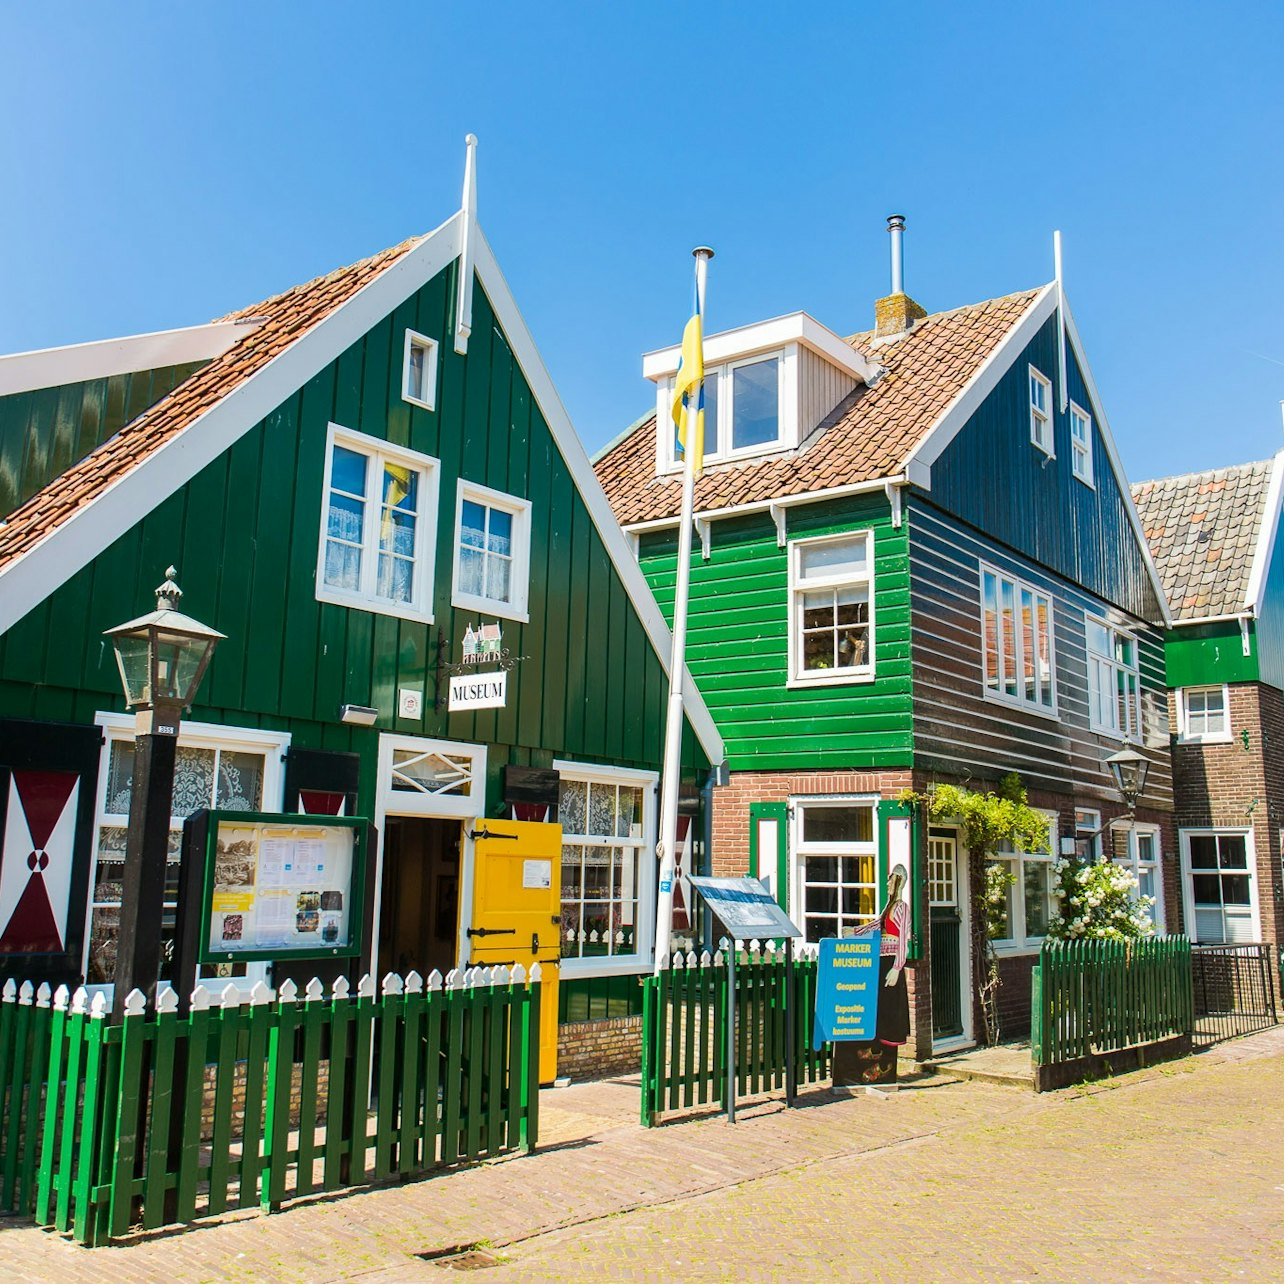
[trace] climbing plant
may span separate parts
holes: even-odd
[[[932,784],[924,793],[907,792],[902,799],[922,804],[929,822],[960,824],[965,842],[969,852],[989,858],[1006,842],[1021,851],[1036,852],[1045,849],[1049,840],[1048,818],[1027,804],[1027,793],[1017,772],[1003,777],[994,790],[975,790],[947,783]],[[982,883],[975,893],[979,911],[974,917],[984,944],[984,966],[976,984],[988,1045],[999,1041],[998,995],[1002,979],[994,942],[1004,934],[1008,894],[1016,879],[1005,865],[986,858]]]

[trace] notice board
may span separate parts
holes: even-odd
[[[199,957],[200,963],[319,957],[350,957],[361,952],[366,823],[362,818],[297,816],[210,811],[206,842]]]

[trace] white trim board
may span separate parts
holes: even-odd
[[[1284,449],[1274,456],[1271,467],[1271,475],[1262,522],[1259,528],[1244,601],[1244,611],[1256,617],[1261,614],[1274,546],[1278,534],[1281,514],[1281,503],[1284,498]]]
[[[61,523],[48,536],[0,570],[0,634],[11,627],[163,501],[227,449],[375,325],[459,256],[464,214],[459,211],[177,434]],[[667,675],[670,667],[671,634],[616,519],[481,228],[476,227],[476,271],[609,556]],[[715,764],[725,759],[724,743],[688,671],[686,715],[708,758]]]
[[[215,359],[262,324],[258,319],[230,321],[0,356],[0,397],[157,368]]]

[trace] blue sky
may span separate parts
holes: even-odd
[[[1284,445],[1279,402],[1284,395],[1284,168],[1282,164],[1284,7],[1111,4],[1064,6],[665,4],[282,4],[39,6],[0,2],[0,168],[0,351],[14,351],[201,322],[434,226],[458,207],[465,133],[478,133],[480,218],[583,439],[594,449],[652,404],[640,353],[678,340],[690,294],[690,247],[705,241],[718,250],[709,278],[709,326],[717,330],[802,308],[841,333],[867,328],[888,276],[885,215],[907,214],[906,289],[932,312],[1027,287],[1052,277],[1052,229],[1064,231],[1067,288],[1125,464],[1134,479],[1263,457]]]

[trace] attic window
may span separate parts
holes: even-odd
[[[705,413],[705,460],[717,461],[764,453],[791,444],[790,425],[797,412],[791,414],[785,399],[785,350],[706,367],[704,385]],[[661,402],[666,413],[672,394],[672,382],[670,378],[661,384]],[[669,465],[676,463],[670,447]]]
[[[1054,454],[1053,429],[1051,411],[1051,381],[1032,365],[1029,368],[1030,427],[1031,442],[1051,458]]]
[[[437,342],[407,329],[405,337],[405,351],[402,395],[404,400],[428,410],[434,410],[437,379]]]
[[[1089,486],[1094,486],[1092,442],[1092,420],[1090,415],[1075,403],[1071,402],[1069,410],[1071,437],[1072,470],[1075,477]]]

